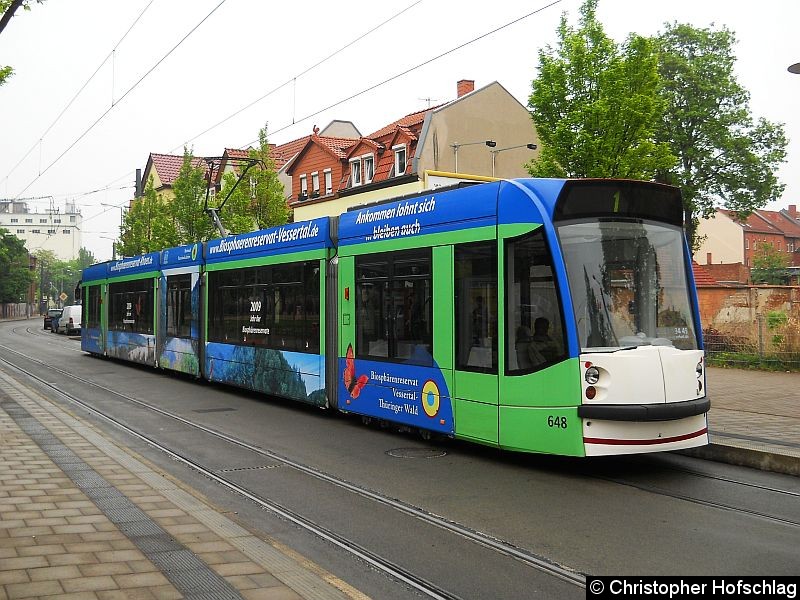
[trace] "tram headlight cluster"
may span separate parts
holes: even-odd
[[[585,372],[585,380],[589,385],[593,385],[598,382],[600,377],[600,373],[597,367],[592,366],[588,368]]]
[[[696,375],[698,380],[697,385],[697,393],[698,395],[702,394],[703,390],[703,377],[704,373],[703,364],[703,360],[702,357],[698,363],[697,362],[696,369]]]

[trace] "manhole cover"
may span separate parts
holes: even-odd
[[[387,451],[386,454],[392,457],[410,459],[422,459],[437,458],[447,455],[446,451],[434,448],[398,448]]]

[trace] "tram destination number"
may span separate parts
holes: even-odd
[[[568,425],[567,418],[566,416],[558,416],[550,415],[547,419],[547,425],[551,428],[566,429]]]

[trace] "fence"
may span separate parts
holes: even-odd
[[[38,314],[35,304],[19,303],[5,303],[0,305],[0,319],[23,319]]]
[[[757,314],[754,321],[747,323],[726,324],[723,328],[709,327],[703,331],[707,360],[712,365],[779,370],[800,370],[800,318],[788,316],[785,312],[773,311],[765,314]]]

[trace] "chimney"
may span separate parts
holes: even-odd
[[[135,186],[135,197],[138,198],[143,195],[142,184],[142,170],[139,168],[136,169]]]
[[[462,79],[457,82],[457,97],[459,98],[473,91],[474,91],[474,87],[475,81],[471,80]]]
[[[796,205],[789,205],[788,210],[789,214],[793,219],[797,219],[798,215]]]
[[[707,265],[711,265],[712,263],[712,254],[713,253],[709,252],[707,254]]]

